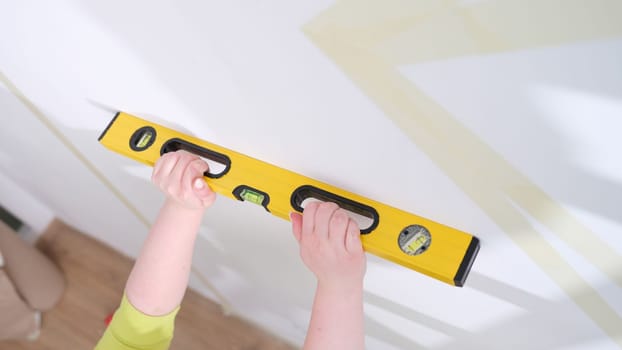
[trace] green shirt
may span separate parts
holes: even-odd
[[[160,316],[150,316],[143,313],[136,309],[127,299],[124,294],[120,307],[116,311],[110,324],[96,346],[95,350],[168,350],[173,336],[175,318],[180,307],[166,315]]]

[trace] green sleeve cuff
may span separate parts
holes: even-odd
[[[135,308],[124,295],[120,306],[115,313],[111,322],[99,343],[95,349],[118,350],[165,350],[169,348],[173,335],[175,318],[180,308],[178,307],[168,314],[160,316],[150,316],[143,313]]]

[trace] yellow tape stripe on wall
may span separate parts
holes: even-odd
[[[590,284],[585,281],[538,232],[520,210],[532,216],[605,274],[618,286],[622,286],[622,274],[615,268],[622,263],[622,258],[602,240],[576,219],[571,214],[448,113],[445,109],[421,92],[399,73],[396,64],[410,64],[437,59],[482,53],[514,50],[609,37],[622,34],[622,21],[615,19],[616,14],[622,13],[622,1],[537,1],[509,0],[505,1],[485,1],[468,6],[458,5],[456,1],[433,2],[405,2],[343,1],[324,11],[303,28],[309,38],[340,66],[343,70],[411,139],[422,150],[547,274],[597,324],[622,348],[622,320]],[[477,172],[484,167],[487,172]]]

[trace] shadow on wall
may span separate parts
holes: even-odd
[[[614,72],[606,78],[609,83],[598,84],[593,82],[594,74],[591,67],[599,64],[599,55],[606,56],[604,52],[598,52],[590,62],[578,61],[584,68],[561,77],[562,73],[571,73],[566,71],[558,72],[550,77],[543,77],[551,87],[545,88],[523,87],[530,96],[540,107],[535,113],[523,116],[528,123],[533,125],[550,139],[546,152],[550,155],[543,166],[553,169],[562,169],[552,173],[558,184],[555,190],[555,196],[565,203],[610,220],[622,225],[622,211],[618,208],[619,198],[622,198],[622,177],[618,177],[618,181],[613,180],[579,162],[578,158],[590,158],[591,162],[609,162],[619,157],[616,144],[617,137],[611,133],[622,125],[614,115],[622,111],[622,86],[614,82],[622,80],[622,74]],[[575,124],[575,128],[596,122],[597,127],[590,126],[583,130],[573,130],[571,135],[561,133],[558,126],[546,123],[552,113],[567,125]],[[580,148],[584,144],[580,139],[585,138],[593,139],[598,133],[598,139],[607,138],[607,143],[601,145],[595,155],[596,149],[591,149],[587,152]],[[608,66],[607,61],[612,60],[604,58],[601,66]],[[555,86],[564,86],[564,88],[555,88]],[[618,54],[619,58],[622,59],[622,54]],[[534,153],[539,151],[533,148]],[[552,79],[556,80],[551,84]]]
[[[581,329],[575,317],[577,307],[572,300],[590,296],[580,289],[572,292],[571,298],[555,301],[545,299],[515,287],[476,273],[471,273],[469,287],[521,307],[524,311],[523,315],[504,321],[497,322],[494,327],[489,327],[477,332],[470,332],[437,319],[406,308],[395,302],[369,292],[365,293],[365,302],[380,307],[396,315],[438,331],[449,336],[451,340],[442,346],[434,347],[434,349],[446,350],[455,349],[498,349],[499,343],[508,349],[527,349],[540,350],[557,349],[598,340],[593,333]],[[384,340],[388,343],[404,349],[421,349],[426,348],[386,326],[367,318],[368,334]],[[611,336],[622,337],[622,328]],[[596,288],[601,289],[608,287],[601,285]]]
[[[383,109],[386,113],[478,206],[564,290],[571,299],[615,341],[621,344],[619,337],[622,320],[594,289],[590,285],[541,234],[531,222],[536,221],[585,258],[617,285],[622,286],[622,276],[618,273],[621,260],[619,253],[543,190],[464,125],[443,106],[422,91],[399,72],[399,65],[423,63],[427,60],[451,58],[568,43],[587,38],[598,39],[620,33],[620,26],[607,26],[612,15],[602,8],[578,2],[563,10],[571,16],[584,17],[589,25],[574,26],[574,22],[562,18],[563,31],[546,19],[559,18],[558,13],[545,6],[533,10],[543,31],[537,35],[513,26],[522,25],[511,16],[515,1],[497,1],[494,9],[486,8],[491,2],[468,8],[444,8],[421,17],[406,18],[394,9],[382,7],[394,16],[382,20],[367,16],[365,11],[355,12],[358,4],[341,2],[314,19],[305,29],[310,38],[332,58],[355,83]],[[620,222],[620,212],[615,212],[617,198],[621,192],[620,185],[595,176],[575,167],[567,167],[572,161],[561,146],[555,156],[568,161],[562,163],[572,174],[557,174],[564,179],[568,179],[572,200],[588,211],[603,214]],[[555,69],[567,69],[562,85],[581,84],[572,65],[564,65],[568,60],[561,53],[555,60]],[[447,16],[456,27],[443,26],[446,30],[437,31],[438,26],[423,30],[439,16]],[[436,38],[439,51],[416,50],[432,42],[421,38],[422,33],[430,34],[430,38]],[[551,129],[548,141],[552,148],[563,145],[563,137]],[[593,82],[593,65],[582,66],[589,80]],[[602,23],[586,17],[585,7],[592,14],[605,19]],[[533,118],[534,130],[547,130],[540,120]],[[605,201],[584,200],[594,198],[593,191],[605,194]],[[520,34],[521,40],[504,37],[511,30]],[[467,26],[466,37],[456,33],[463,23]],[[591,63],[598,66],[599,59],[590,53]],[[474,30],[491,23],[495,23],[486,31]],[[541,78],[533,74],[527,76],[538,82]],[[498,19],[510,17],[514,19],[506,23]],[[516,105],[523,103],[520,98],[510,102]],[[530,327],[545,326],[534,321]],[[515,147],[529,147],[528,142]]]
[[[571,300],[555,301],[546,300],[473,271],[469,283],[470,287],[520,306],[526,310],[525,314],[476,333],[467,332],[454,326],[401,307],[393,301],[368,293],[367,298],[368,302],[415,322],[437,330],[454,338],[444,349],[462,347],[482,348],[495,342],[532,349],[547,349],[590,340],[588,335],[580,332],[566,333],[565,328],[572,329],[575,306],[573,300],[588,300],[595,294],[586,287],[575,290],[565,289]],[[161,79],[196,115],[203,115],[207,105],[203,91],[205,79],[209,79],[208,70],[201,69],[201,49],[189,52],[171,36],[167,27],[186,28],[179,18],[172,21],[164,21],[156,16],[146,19],[145,32],[136,31],[134,19],[144,14],[142,8],[132,8],[119,16],[117,9],[121,4],[105,3],[90,5],[82,1],[83,6],[98,6],[90,9],[92,18],[101,21],[104,26],[117,31],[118,36],[134,49],[136,55],[146,62]],[[559,155],[550,161],[558,168],[566,169],[566,173],[558,175],[573,188],[561,192],[563,200],[622,224],[622,216],[618,203],[622,195],[622,188],[619,184],[574,165],[566,151],[566,145],[572,144],[572,140],[567,140],[534,114],[525,116],[530,119],[534,129],[540,130],[550,138],[550,152]],[[452,150],[441,144],[433,155],[438,156],[440,167],[464,181],[461,185],[486,204],[477,203],[504,218],[515,216],[515,208],[507,203],[507,199],[500,188],[490,191],[488,187],[498,179],[480,178],[490,164],[486,156],[471,154],[457,142]],[[120,189],[133,199],[132,203],[150,218],[154,217],[158,206],[139,207],[142,202],[154,203],[161,199],[146,180],[127,176],[126,167],[134,167],[136,163],[118,156],[114,161],[97,164],[99,169],[105,168],[106,175],[120,184]],[[401,348],[416,348],[417,344],[391,329],[389,325],[382,325],[368,318],[369,334]],[[544,217],[544,221],[565,219],[555,216],[556,210],[551,211],[550,201],[535,201],[528,204],[532,216]],[[68,133],[77,143],[84,144],[97,139],[98,133],[69,129]],[[524,220],[508,221],[512,224],[505,227],[507,235],[522,236]],[[441,130],[455,130],[463,127],[450,119],[445,123],[440,119],[436,125]],[[457,167],[443,167],[443,162],[460,161],[461,151],[465,157]],[[202,47],[197,37],[189,40],[197,48]],[[511,190],[520,198],[523,186]],[[493,149],[489,149],[485,155],[491,154],[495,160],[498,156]],[[610,336],[619,336],[622,327],[618,327]],[[174,48],[163,55],[162,46]],[[414,123],[421,128],[427,125],[420,120]],[[509,172],[523,178],[513,168]],[[472,174],[464,169],[476,167]],[[496,201],[502,201],[505,205],[495,206]],[[621,281],[622,277],[618,274],[613,280]],[[191,23],[198,28],[203,28],[200,23]],[[571,85],[573,81],[564,81],[563,85]],[[608,286],[593,286],[598,290]],[[467,137],[466,141],[480,143]],[[500,232],[483,234],[492,236]],[[430,142],[432,149],[437,142]],[[500,170],[500,177],[504,177],[504,172]],[[102,154],[95,151],[91,155]],[[582,239],[579,233],[575,238]]]

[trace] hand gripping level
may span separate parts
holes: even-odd
[[[99,137],[99,141],[108,148],[121,154],[151,166],[166,152],[185,150],[206,159],[210,165],[210,170],[204,174],[211,188],[222,195],[260,205],[273,215],[289,220],[289,213],[294,210],[301,213],[308,200],[332,201],[348,211],[359,224],[364,249],[368,252],[452,285],[463,286],[479,249],[479,241],[477,237],[338,188],[236,152],[119,111]]]

